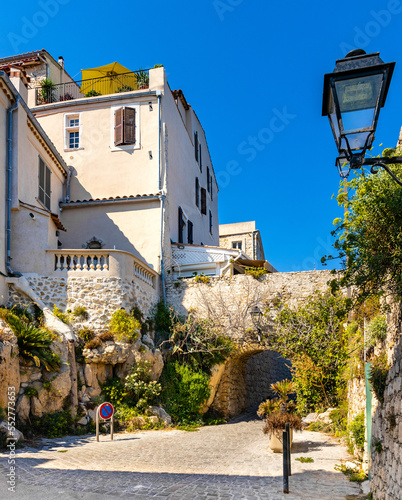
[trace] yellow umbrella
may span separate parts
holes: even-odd
[[[101,95],[112,94],[118,92],[124,92],[136,89],[137,81],[137,75],[117,62],[115,62],[110,64],[95,68],[81,70],[82,74],[81,93],[85,95]]]

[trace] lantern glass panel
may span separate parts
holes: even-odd
[[[383,82],[383,73],[356,78],[336,81],[335,86],[338,99],[343,126],[344,133],[350,133],[362,131],[367,128],[372,129],[374,125],[375,114],[382,88]]]

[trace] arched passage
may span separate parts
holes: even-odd
[[[283,358],[276,352],[264,350],[261,345],[248,346],[250,347],[229,359],[226,363],[218,384],[214,399],[211,408],[218,411],[228,418],[238,415],[251,406],[255,406],[272,395],[270,388],[271,383],[291,377],[290,370],[288,366],[289,362]]]

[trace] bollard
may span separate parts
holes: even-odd
[[[285,429],[285,431],[283,431],[283,493],[289,493],[289,479],[288,477],[289,473],[288,462],[288,433]]]
[[[291,470],[291,437],[290,439],[291,434],[290,427],[288,423],[286,424],[285,425],[285,429],[287,433],[287,437],[288,439],[287,443],[288,443],[287,449],[288,463],[288,476],[290,476],[292,475]]]

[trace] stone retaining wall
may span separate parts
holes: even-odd
[[[388,361],[390,366],[384,398],[384,403],[378,405],[373,417],[372,433],[371,474],[372,478],[371,483],[374,499],[379,500],[393,500],[401,497],[402,485],[402,336],[401,332],[402,318],[401,304],[397,304],[388,318],[388,336],[387,340],[388,350]],[[379,450],[381,444],[382,451]]]
[[[27,277],[30,286],[48,307],[52,309],[54,305],[58,307],[63,311],[69,309],[73,310],[78,306],[84,307],[90,316],[84,325],[97,331],[105,330],[113,312],[120,308],[130,309],[134,306],[139,307],[145,318],[151,314],[152,309],[160,299],[157,291],[147,284],[135,279],[131,281],[110,277],[106,278],[84,277]],[[30,299],[18,292],[10,284],[8,305],[21,304],[30,304]]]

